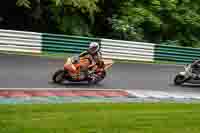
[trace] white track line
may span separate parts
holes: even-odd
[[[145,90],[124,90],[133,96],[141,98],[149,98],[164,99],[200,99],[200,92],[199,94],[190,92],[169,92],[161,91]]]

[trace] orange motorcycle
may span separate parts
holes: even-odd
[[[103,80],[106,76],[106,70],[108,70],[113,65],[113,61],[111,60],[107,60],[102,61],[102,63],[101,67],[98,67],[96,64],[92,65],[90,63],[89,59],[80,58],[76,56],[68,58],[64,65],[64,68],[56,71],[53,75],[52,79],[54,83],[56,83],[60,84],[65,81],[76,82],[86,81],[90,84],[96,84]],[[88,69],[87,68],[88,72],[87,76],[81,69],[82,65],[83,67],[83,63]]]

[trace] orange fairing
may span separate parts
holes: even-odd
[[[72,64],[70,58],[64,65],[64,69],[66,69],[69,73],[73,73],[73,74],[81,72],[80,71],[80,67],[83,66],[89,66],[90,63],[88,59],[80,59],[80,63],[78,64]]]
[[[89,66],[90,64],[90,63],[89,59],[85,58],[80,58],[80,64],[83,64]]]
[[[65,64],[64,66],[64,70],[65,68],[68,72],[73,73],[78,73],[80,68],[80,64]]]

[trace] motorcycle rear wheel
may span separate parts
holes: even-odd
[[[59,70],[55,72],[52,78],[53,82],[56,83],[60,84],[61,83],[65,80],[65,73],[67,73],[63,70]]]
[[[179,74],[175,76],[177,77],[174,78],[174,84],[177,85],[181,85],[188,80],[185,76]]]

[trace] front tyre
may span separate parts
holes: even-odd
[[[65,75],[65,71],[63,70],[59,70],[55,72],[52,78],[52,79],[54,83],[58,83],[59,84],[63,82],[65,78],[64,79]]]
[[[104,71],[99,74],[95,74],[93,75],[91,80],[88,81],[88,83],[92,85],[93,84],[97,84],[103,80],[106,76],[106,72]]]
[[[179,74],[175,76],[177,77],[174,78],[174,84],[177,85],[182,85],[187,79],[186,80],[185,76]]]

